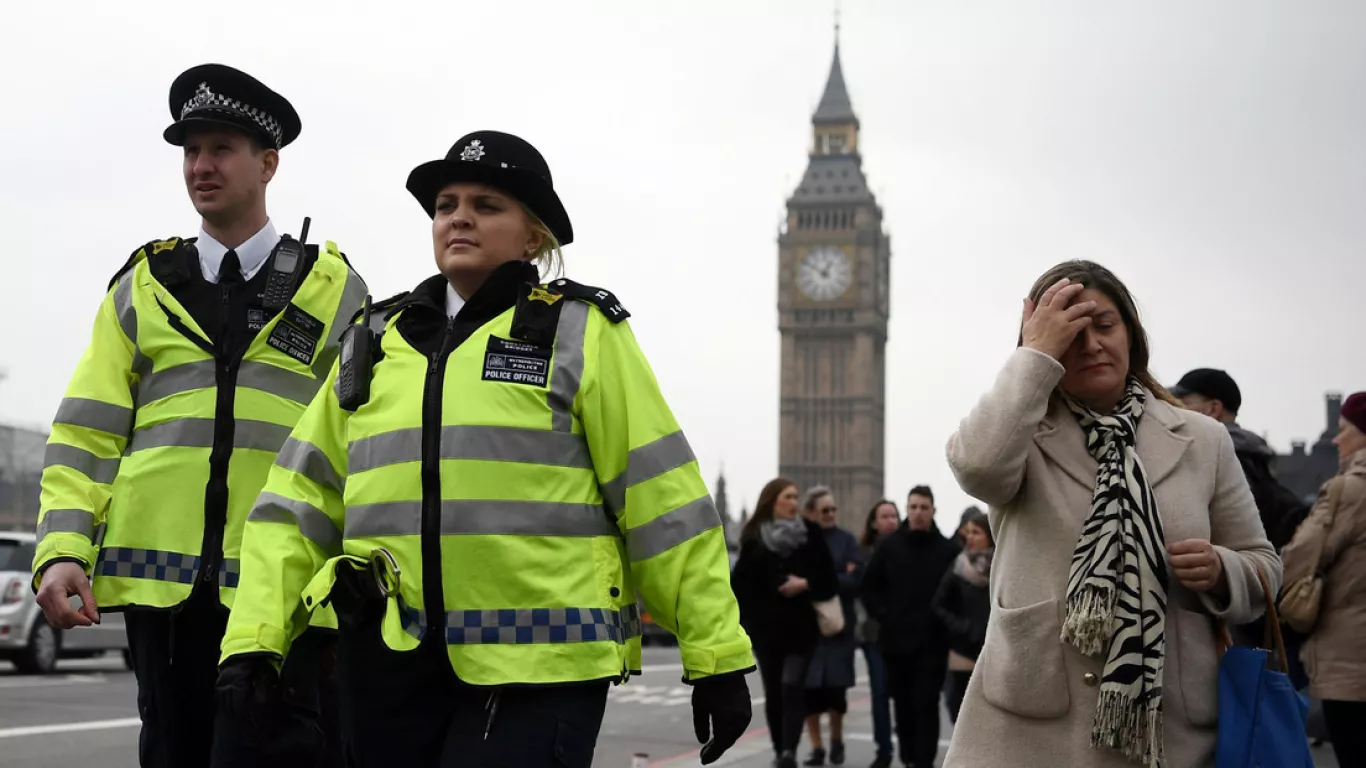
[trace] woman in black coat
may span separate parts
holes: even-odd
[[[987,515],[979,511],[965,516],[960,529],[966,544],[955,560],[951,570],[945,574],[933,599],[933,608],[948,630],[950,642],[949,667],[952,687],[948,705],[951,721],[955,723],[976,661],[984,644],[988,618],[990,613],[989,576],[994,546]]]
[[[742,529],[740,553],[732,573],[732,585],[740,608],[741,624],[750,636],[764,689],[766,717],[779,768],[794,768],[805,712],[804,701],[807,670],[820,635],[813,603],[835,597],[837,584],[833,563],[820,527],[798,516],[798,487],[788,479],[779,478],[769,482],[760,494],[754,513]]]

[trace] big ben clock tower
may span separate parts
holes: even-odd
[[[885,347],[889,312],[890,239],[882,230],[882,214],[863,173],[859,151],[859,125],[846,90],[837,41],[826,87],[812,119],[812,140],[806,173],[787,204],[787,222],[780,236],[778,301],[781,348],[780,473],[805,489],[816,484],[828,484],[837,495],[840,526],[858,532],[868,508],[884,494]]]

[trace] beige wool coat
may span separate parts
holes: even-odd
[[[1053,394],[1063,375],[1063,366],[1043,353],[1021,347],[1012,353],[992,388],[961,423],[947,445],[948,462],[963,490],[987,503],[996,546],[990,582],[992,602],[986,642],[969,685],[945,764],[945,768],[1116,768],[1137,766],[1116,751],[1090,748],[1089,740],[1104,659],[1085,657],[1060,639],[1069,566],[1084,521],[1090,510],[1097,465],[1085,448],[1084,434],[1070,410]],[[1163,699],[1165,767],[1178,768],[1213,765],[1216,740],[1218,662],[1212,616],[1233,624],[1250,622],[1264,611],[1264,596],[1253,565],[1260,567],[1275,591],[1281,582],[1282,566],[1264,531],[1226,429],[1214,420],[1167,404],[1149,393],[1137,433],[1137,450],[1154,492],[1168,544],[1191,538],[1210,539],[1221,559],[1228,583],[1228,602],[1186,589],[1171,574],[1165,628]]]
[[[1366,637],[1366,448],[1348,457],[1342,464],[1342,471],[1323,485],[1314,508],[1283,552],[1287,582],[1310,575],[1315,571],[1315,554],[1322,550],[1322,557],[1316,564],[1324,575],[1319,617],[1300,653],[1310,680],[1310,694],[1321,700],[1366,701],[1366,654],[1361,650]],[[1330,507],[1336,497],[1336,510]]]

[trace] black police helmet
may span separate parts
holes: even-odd
[[[514,135],[492,131],[479,131],[465,135],[453,145],[444,158],[423,163],[412,170],[405,185],[430,217],[434,217],[436,199],[443,187],[456,182],[476,182],[500,189],[513,196],[544,223],[561,245],[569,245],[573,239],[572,224],[554,188],[550,170],[541,154],[529,143]]]

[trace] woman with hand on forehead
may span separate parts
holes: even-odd
[[[1213,765],[1216,741],[1218,659],[1213,619],[1233,625],[1250,622],[1265,609],[1263,578],[1273,595],[1280,585],[1282,565],[1267,539],[1226,428],[1207,417],[1181,409],[1149,371],[1149,344],[1130,292],[1111,271],[1093,262],[1071,260],[1040,276],[1024,302],[1020,339],[994,384],[961,423],[947,445],[947,458],[963,490],[990,504],[990,524],[997,544],[989,577],[991,601],[986,640],[971,678],[945,765],[964,768],[1145,765],[1179,767]]]

